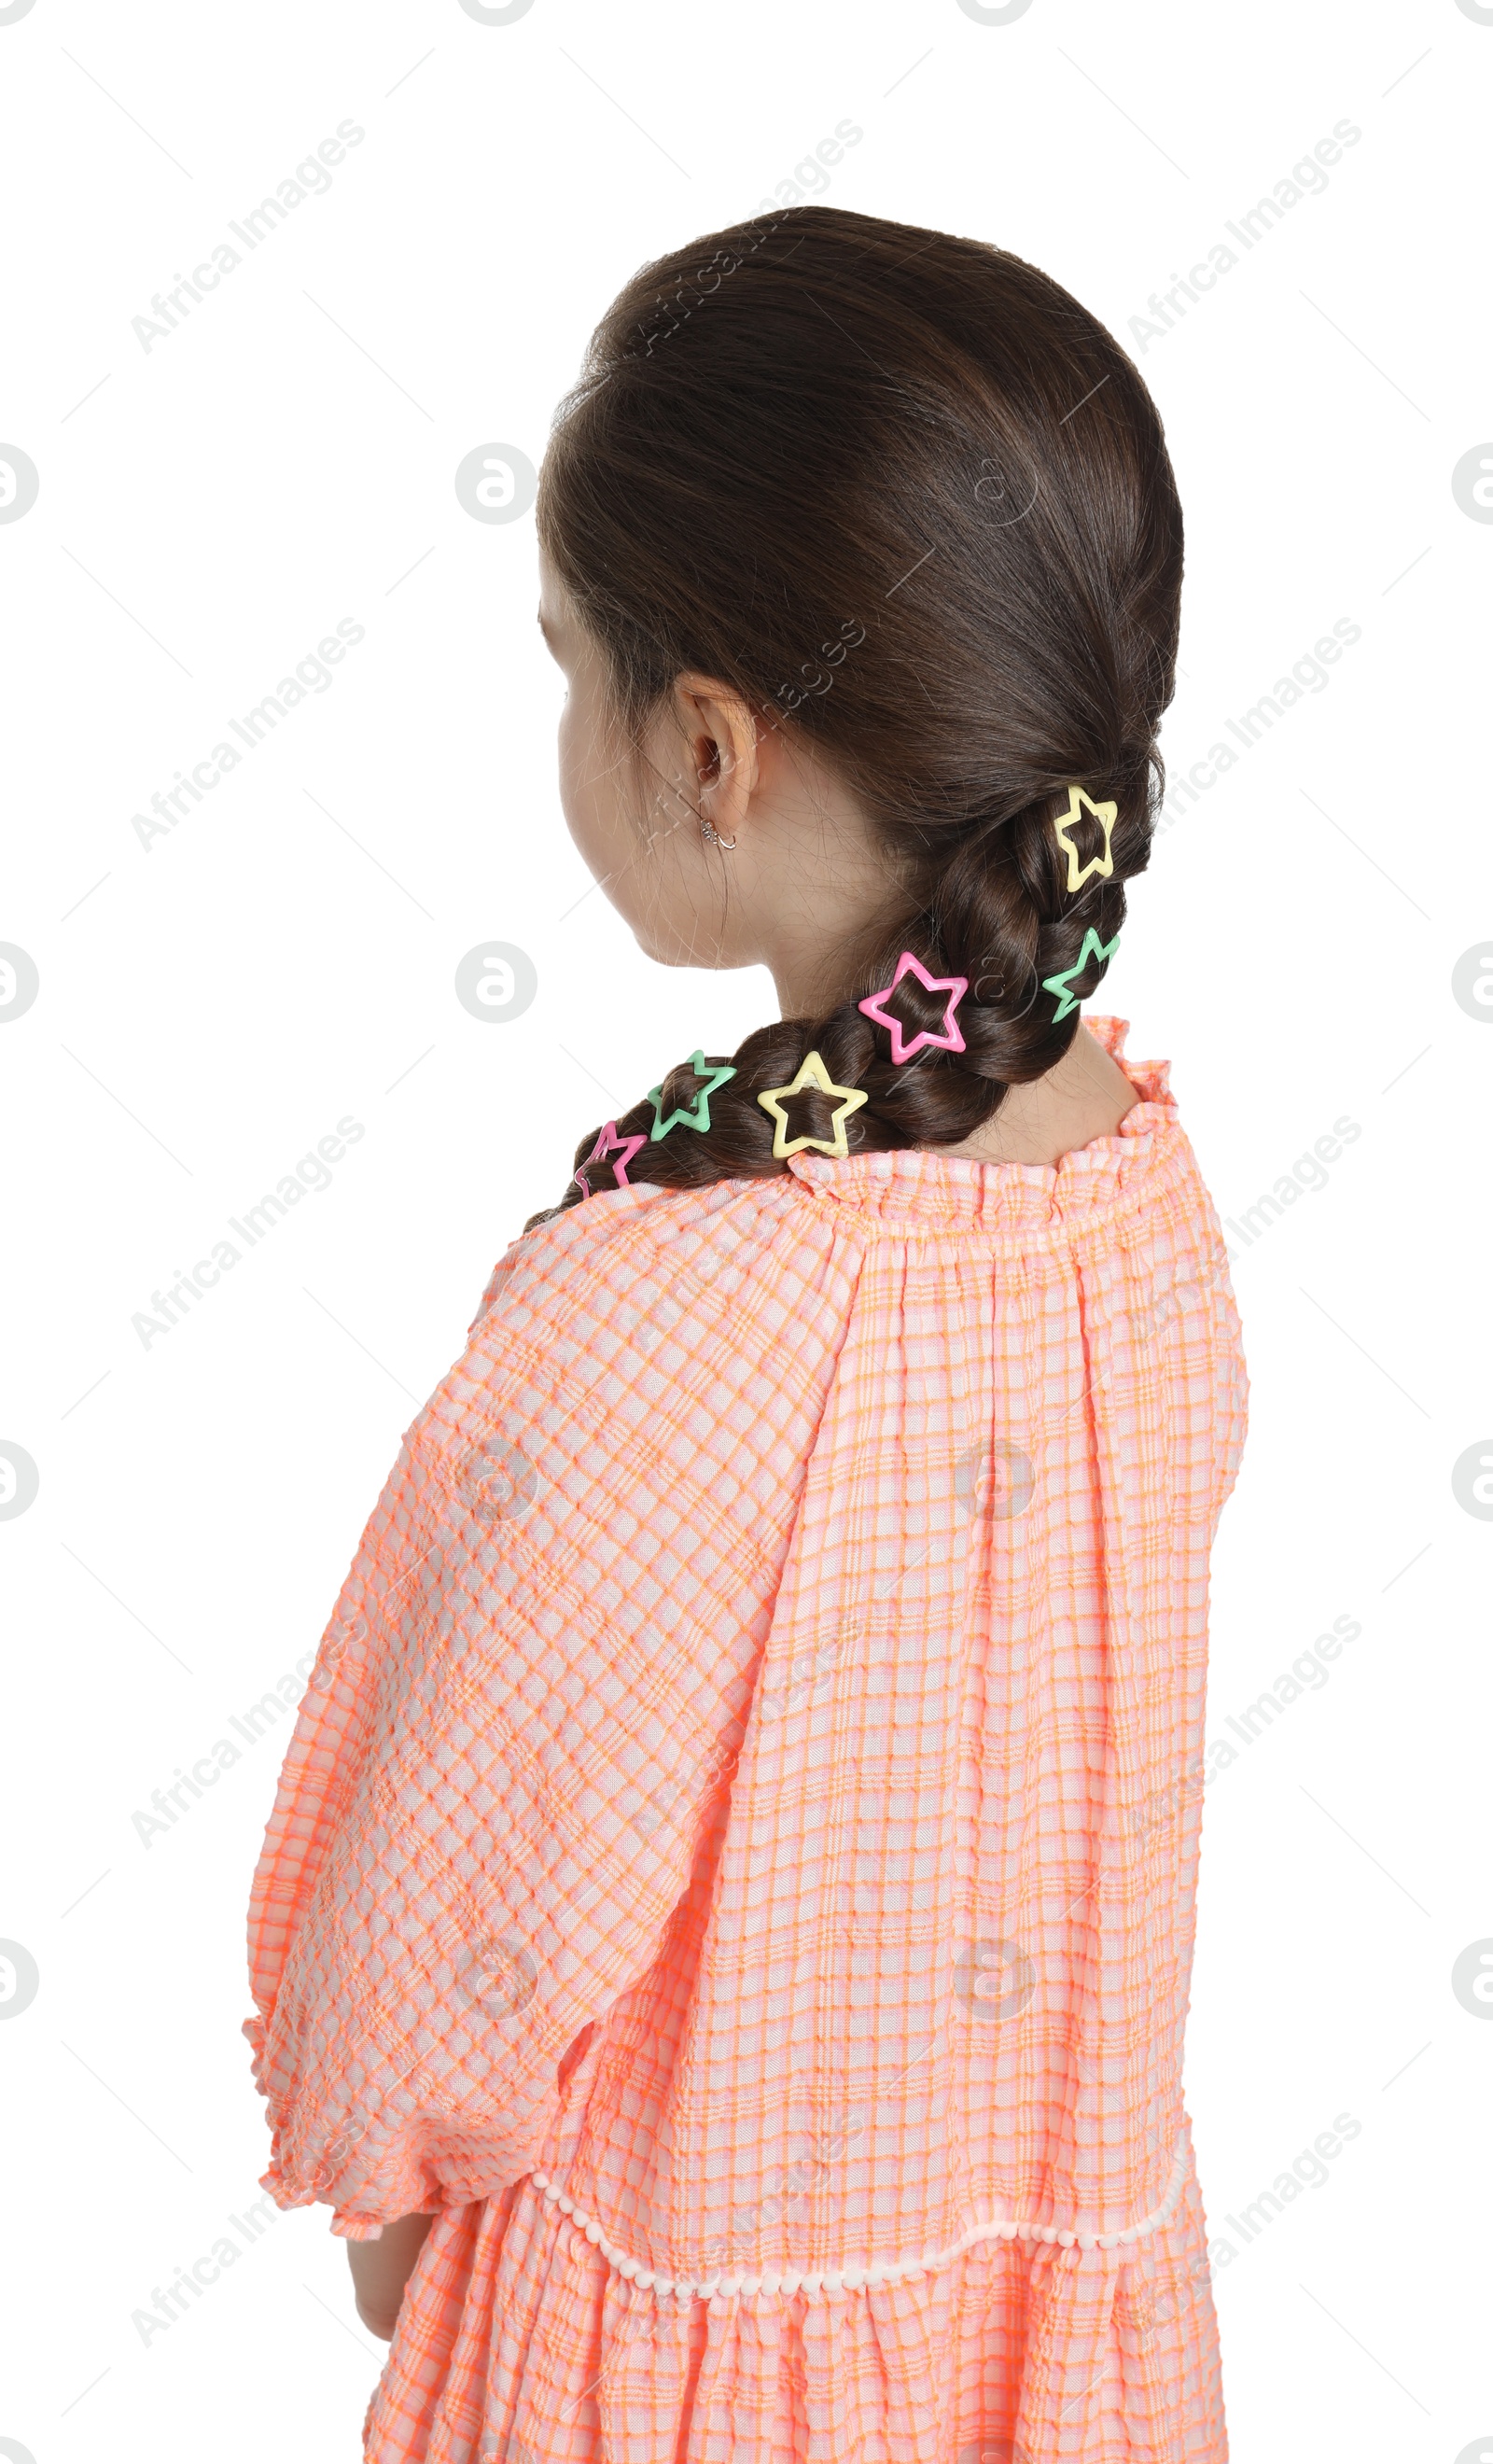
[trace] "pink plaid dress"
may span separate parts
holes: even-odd
[[[1227,2455],[1204,2226],[1180,2084],[1198,1841],[1209,1551],[1242,1447],[1248,1386],[1219,1224],[1159,1064],[1124,1061],[1124,1021],[1089,1021],[1140,1096],[1119,1130],[1048,1166],[983,1163],[925,1151],[796,1156],[781,1178],[604,1193],[514,1243],[494,1270],[463,1354],[412,1422],[327,1628],[289,1749],[252,1895],[252,2063],[274,2131],[266,2187],[282,2207],[329,2202],[335,2233],[365,2237],[412,2210],[435,2212],[364,2427],[368,2464],[1219,2464]]]

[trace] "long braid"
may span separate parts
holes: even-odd
[[[1077,1011],[1043,982],[1075,968],[1090,930],[1107,946],[1118,935],[1127,909],[1117,844],[1113,872],[1070,892],[1052,823],[1068,809],[1065,795],[1049,810],[1021,813],[996,837],[981,828],[950,854],[936,887],[934,904],[879,953],[865,982],[823,1019],[779,1021],[753,1031],[732,1055],[700,1055],[712,1078],[724,1064],[736,1074],[709,1094],[709,1130],[677,1122],[657,1138],[657,1123],[694,1107],[703,1080],[688,1061],[666,1073],[657,1101],[643,1099],[614,1120],[619,1139],[642,1136],[646,1145],[625,1168],[628,1181],[678,1187],[699,1186],[722,1177],[771,1177],[788,1168],[773,1155],[774,1124],[757,1099],[761,1090],[791,1084],[807,1053],[818,1050],[836,1085],[864,1089],[868,1100],[845,1122],[850,1152],[959,1142],[994,1112],[1006,1087],[1042,1077],[1063,1059],[1080,1023]],[[902,948],[911,948],[934,979],[965,975],[969,989],[956,1009],[964,1051],[926,1047],[899,1065],[892,1062],[890,1037],[862,1013],[859,1001],[891,979]],[[904,975],[893,1004],[909,1037],[942,1026],[947,1000]],[[834,1101],[807,1089],[796,1101],[795,1133],[827,1137],[833,1126]],[[572,1179],[560,1205],[530,1218],[526,1230],[616,1180],[604,1162],[582,1182]],[[1067,985],[1075,1001],[1090,997],[1108,963],[1092,957]],[[603,1133],[600,1124],[577,1145],[578,1172]],[[1090,857],[1077,825],[1071,834],[1084,863]]]

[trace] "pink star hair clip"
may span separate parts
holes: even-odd
[[[647,1142],[643,1134],[620,1137],[614,1121],[609,1121],[604,1127],[591,1152],[572,1176],[587,1199],[594,1194],[585,1174],[591,1165],[611,1162],[616,1186],[629,1186],[626,1168]]]
[[[957,1004],[968,988],[968,979],[961,976],[933,979],[911,950],[902,952],[891,983],[857,1003],[861,1011],[890,1031],[892,1064],[899,1067],[924,1047],[962,1052],[966,1046],[955,1018]],[[909,972],[914,975],[926,991],[949,993],[943,1033],[921,1030],[909,1041],[901,1021],[882,1006]]]

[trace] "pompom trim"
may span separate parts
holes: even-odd
[[[986,2218],[972,2224],[955,2244],[902,2261],[879,2261],[823,2269],[776,2268],[757,2274],[725,2271],[704,2279],[677,2277],[647,2268],[608,2238],[600,2224],[545,2175],[536,2170],[529,2178],[547,2202],[568,2218],[617,2273],[643,2291],[679,2299],[706,2299],[718,2296],[873,2289],[917,2278],[949,2266],[975,2245],[995,2238],[1043,2242],[1087,2251],[1127,2248],[1170,2221],[1188,2178],[1186,2131],[1177,2140],[1171,2176],[1161,2203],[1148,2214],[1120,2231],[1101,2233],[1018,2218]]]

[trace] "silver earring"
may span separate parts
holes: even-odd
[[[736,844],[736,834],[729,839],[719,835],[710,818],[704,818],[701,823],[702,837],[707,845],[714,844],[727,850],[734,848]]]

